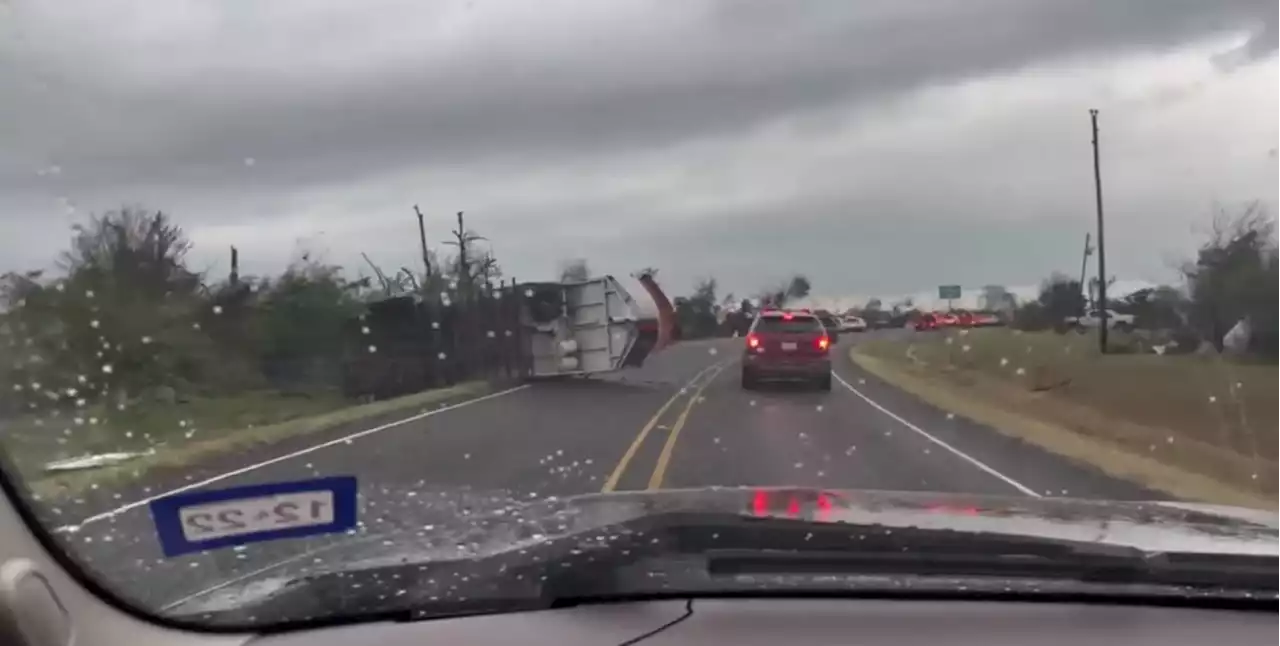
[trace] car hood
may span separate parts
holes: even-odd
[[[528,501],[497,493],[466,493],[466,503],[459,505],[457,497],[442,495],[440,504],[418,497],[414,505],[448,504],[453,521],[433,524],[428,531],[395,530],[334,537],[332,541],[240,574],[231,572],[224,581],[170,602],[164,610],[178,614],[209,612],[237,606],[274,592],[290,582],[305,576],[398,564],[478,558],[522,549],[562,537],[583,534],[644,517],[673,513],[729,514],[896,528],[940,529],[1091,542],[1136,548],[1148,552],[1189,552],[1278,556],[1278,519],[1275,514],[1251,509],[1177,502],[1135,502],[911,492],[793,488],[719,488],[593,494]]]

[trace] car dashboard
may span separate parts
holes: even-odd
[[[385,646],[432,644],[540,644],[564,646],[607,644],[684,645],[731,644],[738,646],[789,644],[998,646],[1107,644],[1139,646],[1275,643],[1276,615],[1267,612],[1063,603],[816,599],[675,599],[661,601],[594,605],[517,614],[493,615],[400,624],[372,624],[264,637],[247,642],[259,646],[320,646],[373,643]]]

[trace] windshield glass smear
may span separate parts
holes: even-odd
[[[404,612],[417,616],[510,610],[627,595],[802,590],[991,592],[1274,599],[1277,549],[1277,43],[1274,5],[1216,2],[858,2],[475,0],[284,3],[0,0],[0,153],[0,472],[60,550],[111,594],[147,613],[201,625],[272,625]]]

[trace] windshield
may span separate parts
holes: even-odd
[[[329,594],[325,574],[399,564],[435,564],[479,581],[496,554],[536,582],[573,549],[623,570],[673,567],[674,551],[623,564],[615,537],[727,537],[724,514],[975,532],[966,576],[1001,585],[1031,575],[1011,570],[993,533],[1158,551],[1274,554],[1277,496],[1277,49],[1275,4],[1269,2],[694,0],[503,0],[248,2],[225,0],[0,0],[0,473],[56,547],[108,593],[152,616],[225,623],[200,613],[244,609],[283,590],[309,589],[320,606],[238,617],[258,626],[397,608],[447,614],[463,592],[389,582]],[[639,579],[593,573],[598,585],[559,580],[558,594],[626,595]],[[733,548],[804,550],[803,535],[763,533]],[[952,573],[912,562],[865,585]],[[1237,568],[1219,568],[1215,591],[1252,586]],[[551,595],[549,585],[508,592],[507,600]],[[755,591],[821,585],[813,575]],[[1055,586],[1085,585],[1063,568]],[[961,576],[949,590],[977,590]]]

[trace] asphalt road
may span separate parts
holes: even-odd
[[[842,351],[865,336],[845,335],[837,347],[834,390],[827,394],[786,386],[745,392],[737,379],[741,341],[733,339],[681,343],[653,357],[643,368],[601,378],[532,384],[354,437],[274,455],[243,455],[238,467],[201,479],[171,479],[122,496],[105,492],[73,510],[58,510],[59,537],[86,568],[97,573],[126,598],[153,608],[168,605],[285,560],[297,567],[324,563],[326,547],[351,540],[406,541],[431,549],[446,547],[432,531],[437,523],[495,505],[516,508],[523,501],[605,491],[718,486],[809,486],[1120,499],[1152,499],[1155,494],[929,406],[863,372]],[[161,555],[146,505],[152,497],[179,488],[194,489],[297,480],[328,475],[355,475],[359,482],[361,526],[357,535],[278,541],[173,558]]]

